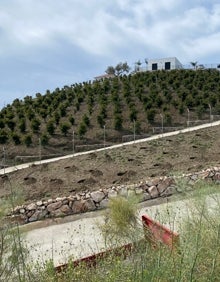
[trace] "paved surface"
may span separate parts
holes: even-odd
[[[216,122],[209,123],[193,127],[186,128],[184,129],[166,133],[155,135],[152,136],[147,138],[129,142],[124,143],[115,145],[112,146],[99,149],[83,152],[67,155],[60,157],[38,161],[32,162],[27,163],[3,169],[0,169],[0,175],[4,175],[5,173],[9,173],[22,169],[26,168],[34,164],[34,165],[38,165],[46,163],[55,162],[59,160],[66,159],[77,156],[105,150],[108,150],[121,147],[124,146],[140,143],[167,137],[177,135],[183,133],[194,131],[201,129],[220,125],[220,121],[216,121]]]
[[[53,260],[56,266],[66,262],[70,256],[74,259],[81,258],[105,250],[105,243],[100,231],[99,226],[104,223],[103,211],[98,211],[85,214],[67,217],[62,219],[50,220],[41,222],[32,223],[22,227],[28,230],[25,234],[25,240],[30,251],[29,259],[32,261],[42,263],[49,259]],[[170,229],[180,233],[181,235],[181,224],[184,218],[189,217],[191,213],[196,214],[196,206],[192,200],[185,200],[183,201],[172,201],[158,205],[151,206],[147,206],[147,202],[140,204],[139,217],[140,219],[142,214],[146,214],[155,220],[165,225]],[[220,194],[211,195],[206,197],[206,202],[209,207],[212,207],[211,211],[214,211],[215,209],[220,207]]]

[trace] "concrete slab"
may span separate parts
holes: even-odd
[[[103,211],[98,211],[69,217],[61,219],[50,220],[27,225],[22,228],[25,232],[25,241],[30,252],[29,255],[29,260],[41,264],[50,259],[52,259],[55,266],[62,264],[68,261],[70,257],[74,260],[94,254],[105,250],[106,246],[102,235],[99,226],[104,224],[104,218]],[[181,225],[186,217],[189,217],[197,212],[195,202],[194,200],[185,200],[181,201],[175,201],[165,202],[159,205],[148,206],[147,202],[143,203],[139,206],[139,217],[141,220],[141,215],[146,214],[155,220],[163,224],[171,230],[181,233]],[[211,212],[215,211],[216,209],[220,210],[220,194],[215,194],[206,197],[205,202]]]

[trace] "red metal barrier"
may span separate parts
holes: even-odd
[[[134,244],[132,243],[130,243],[113,249],[111,249],[101,252],[95,254],[79,259],[72,262],[72,266],[75,267],[79,266],[84,264],[85,266],[90,267],[95,267],[100,259],[105,259],[111,255],[117,256],[121,256],[125,259],[128,255],[130,255],[134,248]],[[60,265],[54,268],[58,273],[66,270],[69,264],[68,263],[66,264]]]
[[[158,244],[158,242],[160,242],[168,246],[172,249],[175,249],[179,244],[179,234],[170,230],[166,227],[159,223],[153,220],[149,217],[147,215],[143,215],[142,218],[145,234],[145,238],[153,244],[154,246]]]
[[[172,249],[179,244],[179,234],[175,233],[164,226],[145,215],[143,215],[142,218],[143,225],[145,233],[145,240],[143,239],[137,242],[136,244],[143,243],[146,239],[151,242],[155,247],[159,241],[167,245]],[[130,243],[113,249],[109,249],[105,251],[101,252],[79,259],[72,262],[72,267],[76,267],[82,264],[88,267],[95,267],[100,259],[105,259],[111,255],[118,256],[123,256],[124,259],[131,254],[135,250],[135,243],[134,243]],[[54,268],[58,273],[66,270],[69,264],[60,265]]]

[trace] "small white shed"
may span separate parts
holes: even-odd
[[[148,62],[148,69],[149,71],[158,70],[167,70],[182,69],[183,67],[179,60],[175,57],[167,57],[169,58],[153,59],[149,59]]]

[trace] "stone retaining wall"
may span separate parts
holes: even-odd
[[[45,201],[41,200],[27,205],[18,206],[13,210],[9,216],[12,218],[18,219],[21,223],[26,223],[41,220],[46,218],[59,217],[96,210],[108,207],[109,198],[120,196],[128,197],[130,195],[138,195],[140,202],[162,197],[167,197],[177,193],[183,192],[183,188],[181,188],[181,183],[184,183],[184,189],[191,189],[194,183],[201,179],[220,183],[220,167],[214,167],[192,174],[186,174],[180,177],[164,177],[150,178],[143,182],[137,184],[116,186],[106,189],[100,189],[100,190],[91,192],[87,191],[66,197],[61,197],[54,199],[50,199]]]

